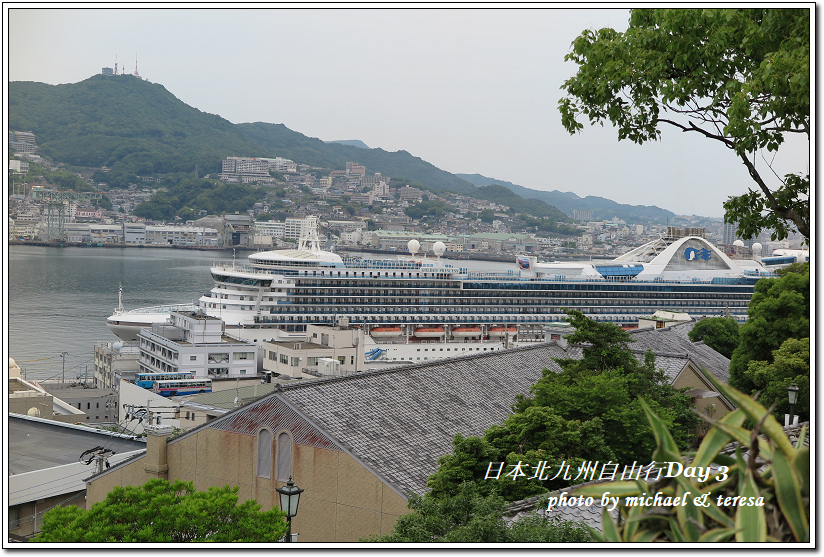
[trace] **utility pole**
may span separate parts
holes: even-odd
[[[62,363],[62,369],[61,384],[61,388],[65,388],[65,356],[69,353],[67,352],[63,352],[61,353]]]

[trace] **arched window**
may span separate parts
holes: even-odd
[[[267,429],[261,429],[258,434],[257,461],[257,477],[267,478],[271,478],[272,444],[272,433]]]
[[[290,434],[283,432],[278,435],[277,442],[276,478],[279,481],[288,481],[291,473],[292,444]]]

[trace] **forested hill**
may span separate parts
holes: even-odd
[[[471,194],[475,186],[404,151],[391,153],[380,149],[368,149],[337,143],[326,143],[291,130],[280,124],[256,123],[234,124],[218,116],[202,112],[185,104],[160,85],[129,76],[111,76],[95,75],[79,83],[55,85],[30,82],[9,82],[9,129],[35,132],[40,153],[56,161],[78,166],[106,166],[112,169],[108,176],[110,182],[131,176],[193,171],[196,164],[201,175],[220,171],[220,160],[228,156],[284,157],[300,163],[342,169],[349,160],[365,164],[370,171],[440,190]]]
[[[672,211],[653,206],[620,204],[612,200],[596,196],[589,196],[582,198],[572,192],[548,191],[535,190],[518,185],[509,182],[486,177],[479,174],[457,174],[455,175],[480,187],[495,184],[505,187],[521,197],[538,199],[571,215],[574,210],[592,210],[594,219],[599,220],[617,217],[633,223],[638,220],[658,221],[663,222],[675,215]]]

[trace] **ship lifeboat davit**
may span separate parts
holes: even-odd
[[[421,338],[433,338],[440,337],[444,336],[445,332],[443,327],[420,327],[415,330],[415,336]]]
[[[480,327],[456,327],[452,329],[452,334],[455,338],[459,338],[476,337],[481,335],[482,331]]]
[[[507,335],[511,337],[515,336],[517,332],[517,327],[513,325],[507,327],[501,326],[495,326],[489,328],[489,336],[498,338],[503,337]]]
[[[374,339],[383,338],[390,338],[397,337],[401,335],[402,331],[400,327],[376,327],[371,329],[370,334]]]

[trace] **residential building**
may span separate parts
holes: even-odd
[[[118,391],[121,380],[133,380],[135,374],[139,368],[138,363],[140,352],[138,344],[134,342],[117,341],[112,343],[108,342],[96,343],[94,347],[94,383],[96,387]]]
[[[256,221],[254,224],[255,234],[261,236],[267,236],[271,238],[283,238],[286,233],[286,223],[271,220],[269,221]]]
[[[257,345],[226,335],[223,331],[223,323],[221,319],[196,312],[171,312],[171,324],[155,324],[150,328],[145,328],[138,334],[140,355],[137,368],[141,373],[190,371],[197,378],[243,378],[256,377],[258,370],[258,352]]]
[[[15,160],[9,160],[9,166],[10,170],[14,171],[14,172],[23,174],[27,173],[29,168],[29,164],[27,161]]]

